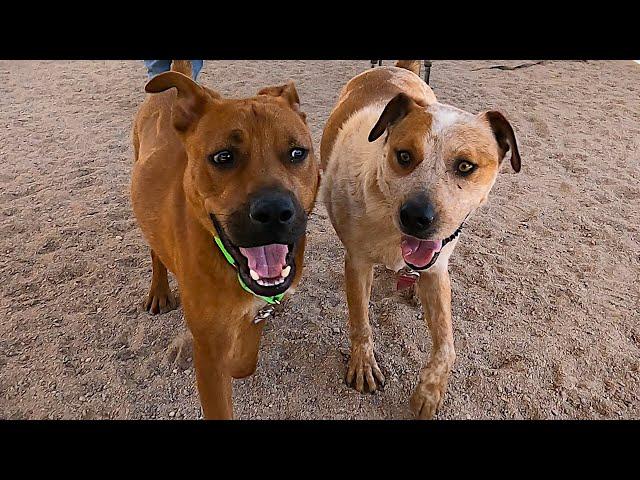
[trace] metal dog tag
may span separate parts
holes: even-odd
[[[402,290],[410,287],[414,285],[418,281],[420,277],[420,273],[408,267],[405,267],[399,271],[397,279],[397,290]]]
[[[272,316],[275,311],[274,307],[271,305],[266,305],[266,306],[259,310],[255,316],[253,322],[255,324],[257,324],[265,320],[271,316]]]

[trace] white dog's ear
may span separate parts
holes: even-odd
[[[204,112],[204,107],[209,96],[204,88],[196,83],[189,77],[176,71],[170,71],[154,76],[146,85],[144,90],[148,93],[159,93],[172,88],[177,88],[177,98],[173,106],[172,115],[172,119],[175,129],[181,131],[186,131],[197,122]]]
[[[511,153],[510,163],[515,172],[521,171],[521,160],[514,131],[511,125],[505,117],[499,111],[488,111],[479,115],[480,118],[488,122],[492,130],[497,143],[500,156],[501,163],[509,150]]]
[[[388,128],[402,119],[414,108],[418,108],[420,104],[404,93],[399,93],[389,101],[378,120],[371,131],[368,137],[369,142],[372,142],[378,139]]]

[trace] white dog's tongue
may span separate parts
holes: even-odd
[[[442,249],[442,240],[435,241],[418,239],[414,237],[403,235],[401,242],[402,255],[406,262],[419,268],[425,267],[432,260],[434,255]]]
[[[257,273],[260,278],[279,278],[283,268],[286,266],[286,256],[288,252],[288,246],[280,244],[270,244],[270,245],[248,248],[239,247],[241,252],[248,260],[249,268]]]

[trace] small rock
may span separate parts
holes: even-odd
[[[116,240],[122,241],[123,239],[123,237],[118,235],[119,236],[114,237],[116,238]]]
[[[176,413],[175,411],[171,411],[169,414],[169,417],[173,418],[174,416],[175,418]]]

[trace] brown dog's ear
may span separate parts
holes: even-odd
[[[291,107],[295,111],[300,115],[302,119],[306,122],[306,114],[300,110],[300,100],[293,81],[289,81],[287,84],[279,86],[265,87],[258,92],[258,95],[266,95],[283,98]]]
[[[407,115],[411,109],[417,107],[418,105],[413,99],[404,93],[399,93],[389,101],[378,120],[371,131],[368,137],[369,142],[372,142],[376,140],[391,126],[396,123]]]
[[[158,75],[152,78],[145,86],[146,93],[159,93],[172,88],[177,88],[177,98],[172,111],[172,120],[175,128],[180,131],[185,131],[195,124],[203,113],[207,97],[206,91],[189,77],[176,71],[169,71]]]
[[[480,117],[486,120],[490,125],[499,148],[500,162],[503,161],[507,151],[511,151],[510,163],[515,172],[521,171],[521,160],[514,131],[511,125],[505,117],[499,111],[488,111],[480,114]]]

